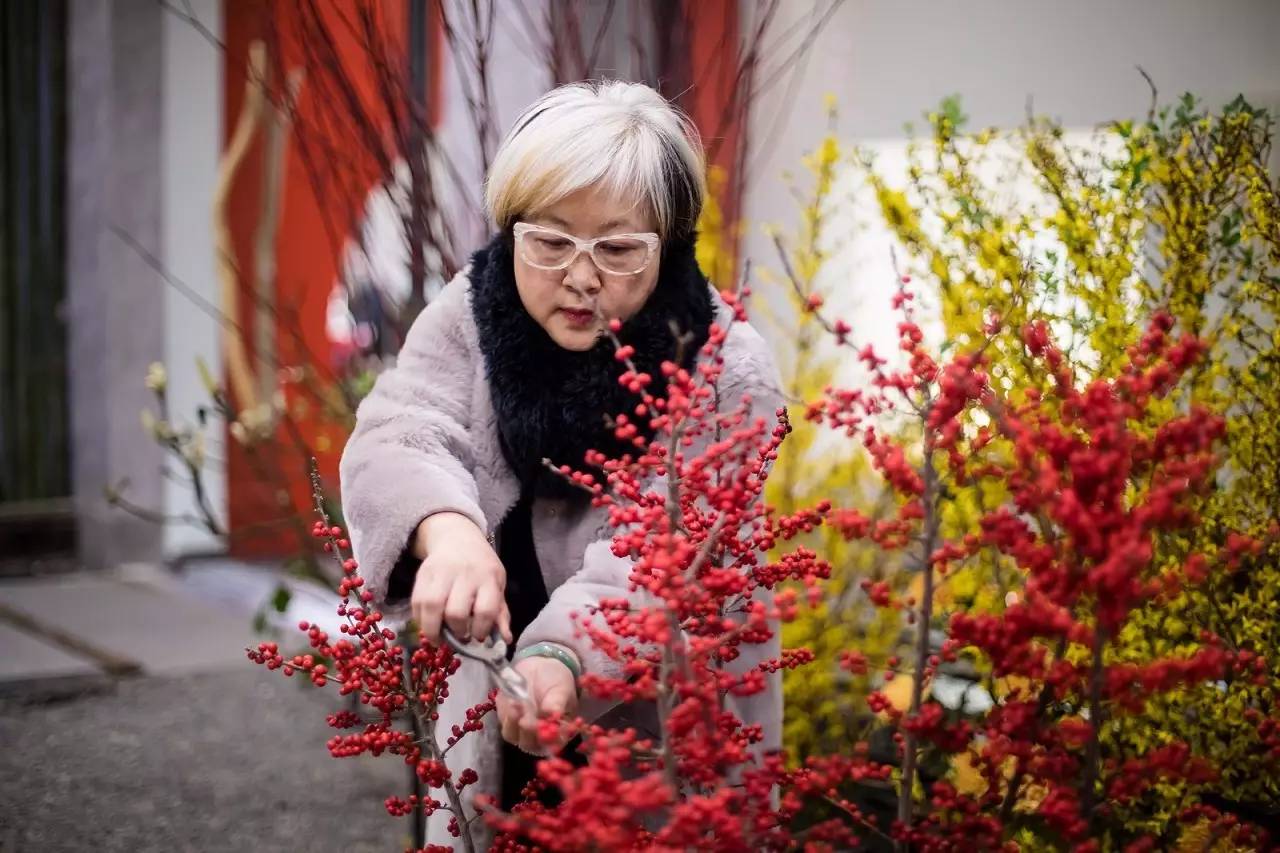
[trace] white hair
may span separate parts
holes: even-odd
[[[545,94],[521,114],[499,147],[487,178],[485,204],[498,229],[508,230],[520,216],[542,210],[575,191],[597,184],[623,198],[635,198],[653,214],[663,239],[692,237],[705,195],[705,164],[698,130],[688,117],[648,85],[616,81],[593,81],[563,85]]]

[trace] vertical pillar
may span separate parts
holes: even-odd
[[[202,359],[214,377],[221,376],[221,322],[207,308],[219,303],[212,207],[223,137],[223,51],[209,39],[223,39],[223,6],[222,0],[185,0],[176,6],[196,18],[200,27],[174,13],[163,14],[163,94],[161,148],[161,209],[160,244],[166,269],[184,284],[183,292],[156,281],[157,293],[164,295],[164,355],[169,377],[169,404],[174,415],[183,422],[195,421],[198,406],[209,404],[209,396],[198,372],[197,362]],[[205,432],[208,446],[202,477],[208,502],[219,523],[226,524],[226,477],[221,423],[212,419]],[[173,523],[165,525],[164,556],[225,549],[226,544],[196,525]],[[169,516],[193,513],[193,489],[184,478],[166,478],[164,505]]]
[[[164,284],[142,256],[115,229],[158,258],[161,232],[161,182],[162,6],[152,0],[70,0],[68,18],[68,304],[73,496],[80,532],[80,553],[86,568],[109,567],[126,561],[159,559],[163,529],[108,505],[103,490],[128,479],[127,498],[150,509],[163,506],[162,451],[140,426],[139,411],[152,403],[143,381],[148,363],[163,359]]]

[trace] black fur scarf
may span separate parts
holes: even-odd
[[[604,419],[624,412],[633,417],[638,398],[616,381],[625,367],[615,359],[613,342],[603,337],[590,351],[576,352],[560,348],[524,309],[515,285],[512,236],[505,232],[474,254],[470,273],[472,306],[498,423],[502,452],[525,490],[537,495],[560,497],[583,493],[543,466],[543,458],[602,476],[583,462],[587,450],[597,449],[614,458],[634,449],[616,440]],[[677,346],[671,325],[694,336],[684,351],[684,367],[690,367],[707,338],[714,313],[708,282],[695,261],[692,239],[664,245],[657,286],[643,308],[623,326],[617,337],[637,350],[633,359],[638,369],[655,377],[655,389],[661,381],[660,363],[675,358]]]

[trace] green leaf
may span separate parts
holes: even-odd
[[[1143,175],[1150,164],[1150,156],[1145,154],[1133,162],[1132,171],[1129,188],[1131,190],[1136,188],[1141,183]]]
[[[961,97],[957,94],[953,94],[943,99],[940,106],[940,111],[942,115],[951,125],[954,130],[960,130],[968,120],[968,116],[964,114],[961,108]]]
[[[278,613],[284,613],[287,609],[292,597],[290,590],[285,585],[281,584],[277,588],[271,599],[271,605]]]

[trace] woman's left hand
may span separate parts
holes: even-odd
[[[551,657],[531,656],[518,661],[512,666],[526,680],[532,703],[518,702],[500,691],[495,701],[503,739],[530,754],[544,755],[558,751],[564,744],[563,738],[551,744],[543,744],[538,736],[539,719],[555,714],[571,718],[577,711],[578,699],[573,675],[566,665]]]

